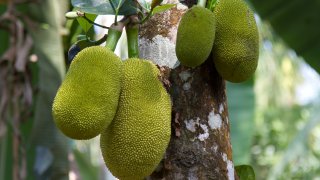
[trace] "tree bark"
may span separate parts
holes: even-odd
[[[176,180],[183,179],[238,179],[236,175],[232,161],[232,151],[230,137],[230,129],[228,117],[227,101],[225,87],[225,81],[218,75],[210,56],[204,64],[199,67],[194,68],[190,68],[180,65],[175,54],[175,46],[177,27],[181,17],[186,10],[185,6],[178,4],[177,7],[165,12],[154,16],[140,28],[139,46],[140,50],[140,58],[149,59],[161,66],[166,66],[170,68],[164,68],[164,74],[170,83],[168,90],[171,96],[173,105],[172,120],[172,134],[170,143],[163,160],[158,167],[148,179],[172,179]]]

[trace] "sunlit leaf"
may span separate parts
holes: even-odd
[[[177,5],[175,4],[166,4],[158,6],[157,6],[153,9],[152,14],[155,14],[163,12],[172,8]]]
[[[82,11],[88,13],[101,15],[110,14],[115,14],[115,9],[113,9],[112,4],[111,6],[111,2],[115,8],[119,7],[119,15],[129,15],[134,14],[136,13],[135,2],[136,1],[130,0],[73,0],[71,1],[73,6],[78,8]]]
[[[89,30],[93,25],[92,23],[88,22],[85,18],[81,17],[79,18],[77,18],[77,20],[84,31],[85,33],[89,31]],[[93,23],[96,18],[97,16],[98,15],[94,14],[85,13],[85,16],[90,20],[91,20]]]

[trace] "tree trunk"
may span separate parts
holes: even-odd
[[[181,17],[186,10],[185,6],[180,4],[176,7],[163,13],[156,15],[152,18],[140,28],[139,46],[140,50],[140,58],[149,59],[162,66],[167,66],[170,68],[162,68],[166,77],[169,81],[170,86],[168,89],[171,96],[173,105],[172,120],[172,134],[170,143],[163,160],[155,171],[148,179],[172,179],[176,180],[183,179],[238,179],[236,175],[232,161],[232,153],[230,137],[230,129],[228,117],[227,100],[225,90],[225,81],[218,74],[210,57],[204,64],[196,68],[190,68],[180,65],[175,54],[175,46],[177,27]]]

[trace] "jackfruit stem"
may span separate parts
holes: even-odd
[[[138,25],[132,25],[134,26],[127,25],[129,26],[126,26],[127,39],[128,43],[128,54],[129,58],[139,58],[139,54],[138,39]]]
[[[206,7],[206,0],[198,0],[197,5],[204,8]]]
[[[139,58],[139,54],[138,39],[139,25],[135,22],[138,22],[139,21],[137,16],[132,16],[130,17],[131,21],[130,23],[126,25],[127,42],[128,44],[128,54],[129,58]]]
[[[118,22],[112,24],[108,31],[108,37],[106,43],[106,48],[107,46],[110,50],[114,51],[115,49],[119,39],[120,39],[123,29],[130,21],[130,19],[126,16]]]
[[[110,28],[108,32],[108,35],[106,43],[106,48],[107,46],[110,50],[114,51],[118,42],[119,38],[120,39],[122,33],[123,32],[112,28]]]

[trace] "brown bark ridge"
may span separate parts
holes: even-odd
[[[167,66],[166,70],[167,78],[171,84],[168,90],[171,96],[173,106],[172,119],[172,136],[164,158],[155,171],[147,179],[157,180],[162,179],[176,180],[185,179],[191,180],[196,179],[237,179],[232,161],[232,150],[230,140],[230,129],[228,115],[225,87],[225,81],[218,74],[215,69],[213,62],[209,60],[199,67],[195,68],[190,68],[180,65],[175,55],[175,45],[177,26],[181,17],[186,10],[185,6],[178,4],[177,7],[163,13],[156,15],[152,18],[140,28],[139,46],[140,50],[140,57],[151,60],[160,66]]]

